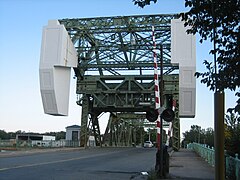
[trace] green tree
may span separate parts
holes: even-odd
[[[66,132],[62,131],[58,132],[56,134],[56,140],[65,139],[66,135]]]
[[[150,5],[151,1],[152,2],[156,3],[158,1],[156,0],[133,0],[134,4],[139,6],[143,8],[144,6],[149,5]]]
[[[238,113],[234,113],[233,111],[228,111],[228,114],[225,115],[225,122],[226,126],[225,131],[225,149],[229,151],[233,156],[235,153],[239,153],[240,155],[240,145],[239,147],[240,141],[240,117]]]
[[[232,130],[238,129],[238,127],[240,124],[240,117],[238,113],[234,113],[234,112],[230,110],[229,109],[228,114],[225,115],[225,122],[227,125],[229,129],[234,129]]]
[[[16,137],[16,132],[8,132],[9,139],[15,139]]]
[[[59,132],[50,132],[44,133],[45,135],[54,136],[55,136],[56,140],[65,139],[66,133],[67,132],[61,131]]]
[[[199,142],[200,144],[201,136],[201,132],[202,134],[201,127],[197,125],[192,125],[190,131],[186,131],[183,133],[184,139],[184,140],[186,144],[194,142]]]
[[[146,132],[144,131],[144,127],[136,127],[136,145],[142,145],[143,141],[144,143],[144,139]]]
[[[196,143],[206,144],[211,147],[215,146],[214,145],[214,130],[212,128],[208,128],[205,130],[206,129],[201,129],[201,127],[197,125],[192,125],[190,130],[183,133],[184,139],[184,143],[185,145],[189,143],[198,142]]]
[[[210,51],[211,54],[215,54],[217,58],[215,64],[204,59],[204,63],[206,67],[206,72],[200,72],[196,73],[196,77],[200,77],[202,83],[206,84],[211,90],[220,90],[229,89],[236,92],[235,94],[238,98],[237,103],[234,109],[236,112],[240,112],[240,58],[240,35],[239,31],[240,13],[240,0],[185,0],[185,7],[189,7],[191,9],[185,13],[181,13],[180,16],[185,23],[185,27],[186,26],[192,27],[186,32],[194,34],[198,33],[201,37],[200,42],[207,40],[213,41],[216,46],[212,49]],[[148,5],[152,2],[156,3],[158,0],[133,0],[134,4],[135,4],[141,7]]]
[[[205,130],[204,131],[203,140],[202,138],[203,141],[201,143],[209,145],[210,147],[214,147],[214,132],[213,128],[208,128]]]
[[[205,60],[204,63],[206,65],[207,71],[206,72],[196,73],[196,76],[202,78],[201,82],[205,84],[212,90],[220,90],[229,89],[233,91],[239,90],[235,93],[238,98],[237,103],[234,110],[240,112],[240,89],[238,89],[240,86],[240,59],[239,55],[240,49],[240,36],[239,32],[240,12],[240,4],[239,0],[185,0],[185,6],[191,8],[189,12],[181,13],[182,20],[184,20],[186,26],[189,25],[193,28],[188,30],[188,33],[194,34],[198,33],[201,37],[200,41],[201,43],[205,40],[209,40],[215,43],[215,48],[211,49],[210,52],[212,54],[216,54],[217,58],[216,60],[216,64]]]
[[[7,140],[5,139],[9,139],[9,137],[8,133],[3,130],[0,130],[0,139]]]

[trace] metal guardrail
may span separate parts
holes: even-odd
[[[225,152],[225,163],[226,179],[233,180],[240,180],[240,159],[237,157],[240,155],[236,154],[235,153],[235,157],[233,157],[227,154],[226,150]],[[203,158],[212,166],[216,165],[215,164],[215,153],[214,148],[206,145],[206,144],[191,143],[187,145],[188,150],[189,149],[191,149],[193,150]]]
[[[0,140],[0,151],[1,149],[6,150],[13,150],[25,148],[48,148],[65,147],[78,147],[80,146],[80,142],[79,141],[63,140],[57,140],[59,141],[51,140],[17,140],[14,139],[10,140]]]

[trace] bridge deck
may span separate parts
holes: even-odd
[[[169,174],[171,179],[180,179],[203,180],[214,180],[214,167],[212,167],[205,161],[200,157],[193,151],[188,149],[181,149],[177,152],[174,152],[170,158],[170,174]]]
[[[174,179],[179,180],[177,179],[186,180],[214,180],[214,168],[212,167],[205,161],[200,157],[193,151],[188,149],[181,149],[177,152],[175,152],[171,155],[170,160],[170,170],[169,179]],[[80,152],[84,151],[83,148],[56,148],[54,149],[30,149],[26,151],[8,151],[0,153],[0,158],[10,158],[16,156],[20,156],[27,157],[32,154],[32,155],[41,154],[47,154],[53,152],[57,153],[60,152],[68,152],[70,153],[79,151]],[[136,175],[135,178],[130,178],[133,180],[147,179],[148,177],[146,176]],[[150,157],[155,155],[155,149],[145,149],[146,152],[150,151],[152,153],[149,153]],[[146,162],[152,162],[153,168],[155,163],[154,159],[156,158],[150,158],[152,159]],[[146,171],[148,171],[150,167],[146,165]],[[136,150],[138,149],[140,148],[136,148]],[[99,150],[101,150],[100,147]],[[131,175],[130,173],[129,176]]]

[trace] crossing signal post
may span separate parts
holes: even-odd
[[[163,146],[163,130],[162,126],[163,122],[163,119],[168,122],[170,122],[174,119],[175,115],[173,110],[167,107],[164,111],[163,108],[163,59],[163,48],[161,44],[160,46],[161,60],[161,70],[160,68],[161,74],[160,87],[159,89],[158,71],[157,60],[156,51],[156,47],[154,31],[154,26],[152,26],[153,47],[154,65],[154,71],[155,91],[155,104],[156,112],[158,112],[157,117],[157,143],[156,164],[155,169],[157,172],[159,177],[162,177],[166,175],[166,171],[170,168],[166,168],[166,166],[170,164],[166,163],[168,160],[168,155],[167,151],[166,146]],[[154,118],[150,120],[154,120],[156,118]],[[159,95],[159,91],[160,89],[160,93]]]

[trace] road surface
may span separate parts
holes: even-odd
[[[91,149],[82,149],[63,151],[58,151],[31,153],[23,153],[18,155],[8,156],[0,156],[0,179],[4,180],[54,180],[114,180],[131,179],[137,176],[141,171],[149,171],[155,167],[155,158],[156,148],[93,148]]]

